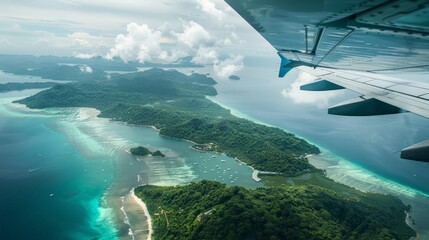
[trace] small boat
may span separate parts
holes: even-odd
[[[53,197],[54,195],[54,193],[52,193],[51,192],[50,197]]]

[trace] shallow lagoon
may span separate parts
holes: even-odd
[[[98,111],[94,109],[80,108],[31,110],[22,105],[10,103],[14,100],[33,94],[38,91],[28,91],[0,94],[0,124],[2,135],[0,154],[2,156],[0,176],[2,180],[1,190],[8,198],[4,199],[0,207],[3,223],[0,234],[12,238],[55,239],[79,239],[96,237],[102,239],[122,238],[128,239],[145,237],[144,214],[129,197],[129,193],[132,188],[142,184],[175,185],[203,179],[216,180],[231,185],[236,185],[254,188],[263,186],[251,179],[252,169],[223,154],[208,152],[201,152],[191,149],[192,143],[186,141],[160,136],[157,131],[149,127],[133,126],[96,117]],[[144,146],[152,150],[160,149],[167,157],[134,157],[128,153],[129,148],[139,145]],[[40,222],[40,217],[48,219]],[[18,231],[24,227],[28,231]]]

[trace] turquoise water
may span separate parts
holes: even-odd
[[[70,171],[68,180],[59,181],[58,186],[66,188],[81,184],[90,194],[85,198],[79,194],[73,196],[66,202],[60,202],[59,208],[72,203],[80,207],[81,211],[75,211],[69,216],[66,211],[57,217],[74,219],[68,229],[58,227],[60,233],[51,233],[76,239],[91,236],[110,238],[114,235],[128,240],[134,236],[138,239],[138,232],[145,230],[141,223],[145,220],[127,197],[132,187],[147,183],[165,185],[174,185],[204,178],[220,180],[230,185],[240,185],[253,188],[261,186],[250,179],[251,169],[226,156],[209,153],[201,153],[190,149],[191,143],[159,136],[155,130],[144,127],[136,127],[93,117],[94,113],[92,109],[79,109],[39,111],[32,111],[20,106],[7,104],[14,98],[35,93],[29,91],[2,94],[0,99],[1,133],[16,123],[17,139],[29,136],[46,138],[48,133],[58,137],[42,145],[50,146],[61,145],[59,153],[69,151],[74,153],[67,157]],[[327,170],[328,176],[338,181],[365,191],[374,191],[396,195],[413,208],[411,215],[415,222],[414,229],[421,233],[422,239],[428,239],[429,223],[426,217],[429,213],[428,164],[401,160],[396,153],[402,146],[422,140],[428,135],[427,120],[408,114],[368,118],[347,118],[327,115],[326,110],[317,106],[295,104],[281,96],[281,91],[292,83],[275,78],[275,70],[255,67],[242,75],[240,81],[221,81],[217,87],[219,94],[215,100],[238,109],[233,111],[240,116],[283,128],[298,134],[323,147],[323,155],[311,157],[312,164]],[[6,175],[19,176],[25,172],[37,173],[38,162],[30,152],[35,143],[19,145],[19,151],[30,146],[29,156],[21,156],[15,165],[6,165],[1,151],[0,169],[1,186],[11,202],[27,203],[27,194],[34,186],[21,187],[26,191],[18,191],[13,187],[36,182],[30,179],[21,183],[15,179],[8,179]],[[149,157],[136,159],[125,151],[135,145],[142,145],[154,150],[159,149],[168,154],[166,159]],[[18,214],[11,222],[27,217],[29,222],[36,221],[41,215],[27,216],[31,211],[27,209]],[[30,209],[36,209],[46,203],[45,199],[51,200],[57,197],[57,192],[51,199],[49,190]],[[13,140],[2,141],[2,151],[12,151]],[[7,212],[0,222],[6,222],[12,210],[0,208],[0,213]],[[92,180],[84,175],[90,171],[95,175]],[[87,186],[92,181],[98,182],[97,187]],[[45,176],[57,176],[53,169]],[[6,230],[11,234],[17,227]],[[336,97],[337,101],[350,96]],[[10,159],[17,157],[17,149]],[[35,160],[37,164],[25,166]],[[41,182],[40,187],[51,183]],[[50,230],[41,227],[43,233]],[[2,232],[7,227],[0,227]],[[7,222],[5,226],[14,225]],[[9,121],[4,120],[6,114]]]
[[[240,73],[241,81],[220,81],[217,86],[218,94],[214,100],[228,107],[237,115],[264,124],[281,128],[293,133],[319,146],[323,153],[319,156],[314,156],[310,158],[312,164],[327,171],[328,177],[337,181],[364,191],[392,194],[399,197],[404,203],[412,206],[411,216],[416,224],[410,224],[420,235],[421,239],[429,239],[429,222],[427,218],[429,211],[429,164],[425,163],[400,159],[399,154],[401,149],[414,143],[427,139],[429,135],[429,120],[409,113],[385,116],[365,117],[346,117],[327,115],[327,108],[335,104],[357,96],[349,91],[340,91],[328,98],[322,93],[306,93],[298,90],[297,95],[302,95],[307,99],[305,103],[296,103],[291,98],[287,98],[282,95],[285,89],[291,89],[296,85],[295,81],[299,76],[299,71],[293,71],[282,80],[277,77],[277,59],[268,58],[264,61],[247,62],[245,69]],[[315,98],[311,102],[308,98]]]
[[[416,189],[401,183],[395,179],[387,178],[377,173],[372,171],[357,163],[352,162],[334,153],[328,149],[322,147],[318,144],[322,153],[318,155],[309,156],[309,160],[311,164],[320,169],[324,169],[328,177],[336,181],[365,192],[374,192],[393,195],[399,197],[405,205],[409,205],[413,208],[409,213],[410,217],[406,219],[410,226],[419,233],[419,239],[429,239],[429,223],[426,218],[429,214],[429,193]],[[247,119],[264,125],[278,127],[282,125],[275,126],[272,124],[258,120],[253,117],[243,113],[236,109],[229,106],[224,105],[218,97],[208,99],[210,99],[215,102],[224,107],[230,109],[235,116]],[[311,142],[311,140],[307,139],[306,140]]]
[[[64,83],[69,82],[71,81],[58,80],[44,79],[40,77],[34,76],[18,75],[7,73],[1,70],[0,71],[0,83],[12,82],[16,83],[35,82],[55,82]]]
[[[99,200],[108,183],[103,179],[111,179],[112,165],[108,158],[99,156],[87,159],[79,153],[74,146],[69,143],[64,135],[52,128],[51,124],[63,116],[55,112],[29,112],[27,117],[23,117],[19,111],[14,114],[8,114],[9,110],[4,105],[5,100],[3,97],[0,109],[0,190],[1,194],[0,203],[0,235],[2,239],[81,239],[104,236],[106,240],[116,235],[108,219],[101,219],[98,209],[102,207]],[[99,172],[101,168],[107,171]]]
[[[144,217],[134,203],[128,199],[129,193],[132,188],[142,184],[172,185],[183,184],[202,179],[216,180],[231,185],[237,185],[254,188],[263,186],[251,179],[252,169],[223,154],[201,152],[190,149],[193,143],[161,136],[153,128],[133,126],[95,117],[99,112],[94,109],[80,108],[37,110],[31,110],[21,105],[10,103],[14,100],[33,94],[38,91],[12,92],[0,94],[0,190],[2,194],[0,205],[0,236],[4,239],[132,239],[144,237]],[[128,149],[139,144],[153,150],[160,150],[166,154],[166,158],[149,157],[137,158],[128,153]]]

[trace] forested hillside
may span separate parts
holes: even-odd
[[[252,190],[245,189],[241,187],[227,187],[223,184],[209,181],[203,181],[185,186],[175,187],[143,186],[136,189],[136,193],[147,205],[152,216],[155,230],[154,239],[270,239],[319,240],[334,239],[338,240],[355,239],[381,240],[394,239],[408,239],[416,234],[404,223],[406,207],[397,198],[376,194],[367,194],[358,199],[349,198],[320,187],[311,186],[274,187]]]

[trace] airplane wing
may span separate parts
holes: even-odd
[[[328,110],[329,114],[352,116],[367,116],[399,113],[409,111],[429,119],[429,84],[417,83],[409,81],[384,79],[374,74],[386,71],[422,71],[429,72],[429,0],[307,0],[303,1],[289,0],[224,0],[277,50],[281,60],[279,77],[285,76],[294,66],[319,78],[314,82],[300,87],[304,91],[326,91],[346,88],[361,94],[359,98],[350,100],[332,107]],[[401,150],[401,158],[422,161],[429,161],[429,141],[425,141]]]

